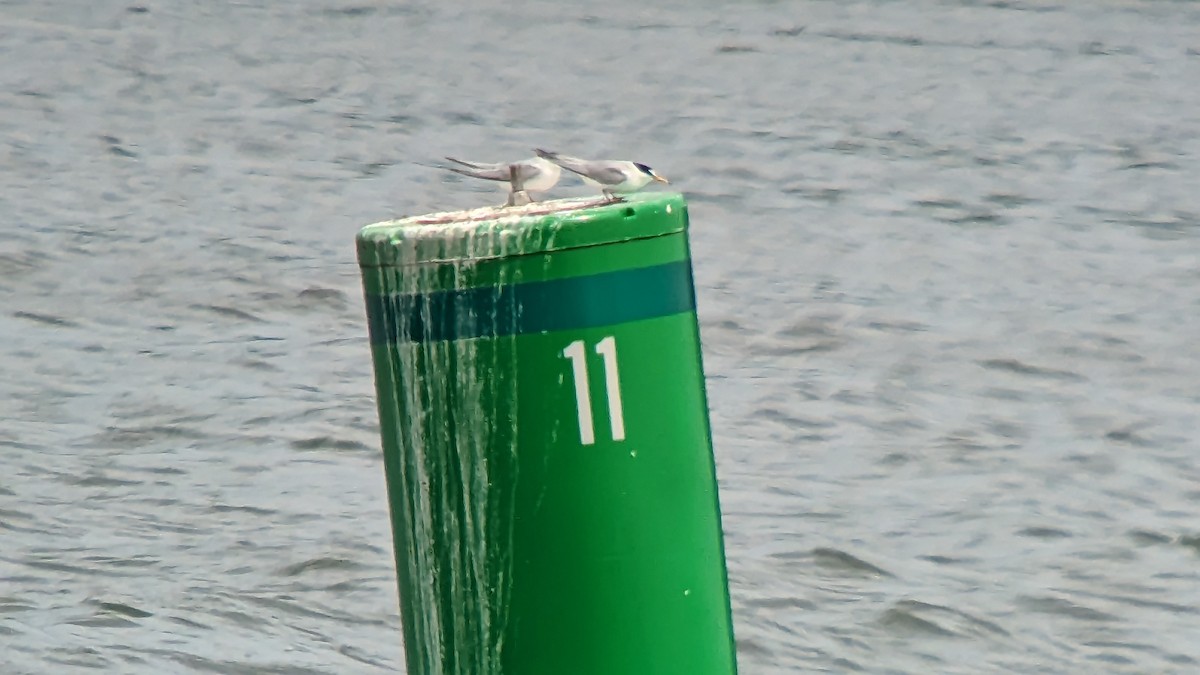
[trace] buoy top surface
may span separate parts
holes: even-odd
[[[408,265],[437,262],[511,257],[660,236],[683,231],[688,226],[686,203],[681,194],[651,192],[628,195],[620,202],[610,202],[605,198],[561,199],[511,207],[489,207],[408,217],[368,225],[361,230],[357,239],[359,264],[364,267]]]

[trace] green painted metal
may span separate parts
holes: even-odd
[[[686,202],[678,194],[649,193],[615,204],[569,200],[405,219],[365,227],[358,239],[374,362],[409,675],[732,675],[736,670],[720,520],[688,251]]]

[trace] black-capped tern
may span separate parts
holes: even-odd
[[[540,149],[534,149],[537,156],[579,175],[587,182],[599,186],[606,197],[612,200],[618,199],[617,194],[637,192],[653,182],[669,183],[666,178],[658,174],[648,166],[639,162],[608,160],[586,160]]]

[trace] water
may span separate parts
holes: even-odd
[[[654,167],[687,193],[742,672],[1191,672],[1200,666],[1198,395],[1200,315],[1200,6],[1178,2],[849,2],[499,3],[109,3],[11,0],[0,5],[0,580],[0,659],[4,672],[380,673],[400,670],[403,659],[369,359],[352,238],[361,225],[395,216],[502,202],[503,191],[411,164],[448,155],[484,160],[526,156],[534,145],[589,156],[633,157]],[[588,194],[565,180],[560,196]]]

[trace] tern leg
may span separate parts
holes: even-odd
[[[509,181],[514,192],[521,192],[525,190],[523,185],[524,179],[520,174],[518,166],[514,164],[509,166]]]
[[[509,166],[509,180],[511,189],[506,206],[520,206],[528,204],[533,201],[529,195],[524,189],[524,180],[519,171],[518,166],[514,164]]]

